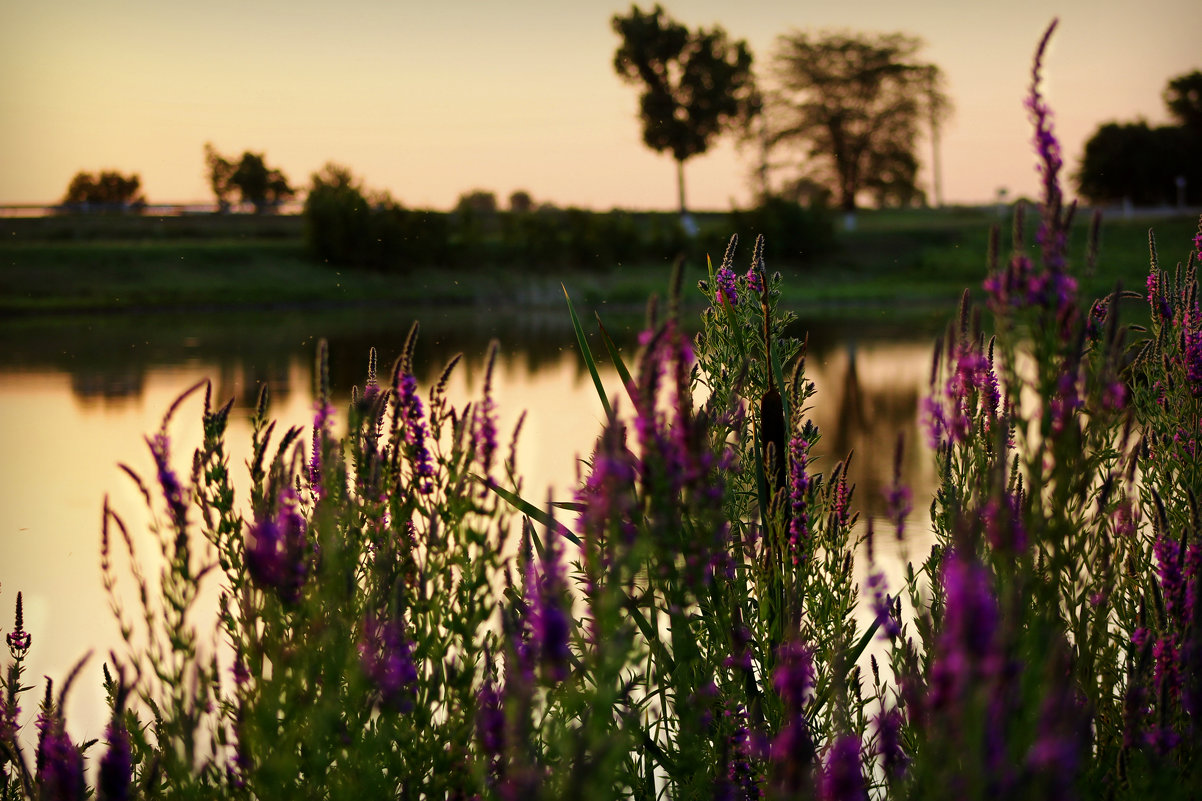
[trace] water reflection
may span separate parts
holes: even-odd
[[[423,321],[415,356],[419,381],[428,388],[456,352],[466,356],[450,383],[450,396],[458,405],[477,397],[489,339],[503,343],[494,381],[503,445],[523,409],[528,412],[517,457],[527,496],[541,503],[550,487],[557,499],[570,495],[577,476],[577,459],[587,456],[604,416],[564,313],[495,313],[485,309],[322,312],[272,311],[244,314],[98,316],[0,321],[0,436],[7,446],[0,458],[0,627],[7,628],[17,590],[25,593],[27,629],[35,634],[27,676],[61,678],[88,646],[97,650],[72,702],[83,739],[100,736],[104,715],[99,677],[102,655],[120,643],[100,581],[98,559],[100,510],[106,493],[135,530],[141,530],[139,495],[115,465],[126,462],[147,476],[152,474],[144,439],[179,392],[202,377],[212,379],[214,399],[236,398],[230,430],[231,466],[240,492],[246,487],[242,464],[249,450],[249,415],[261,385],[270,387],[272,414],[284,427],[311,423],[314,349],[320,337],[329,341],[331,380],[337,403],[344,406],[352,386],[363,382],[369,347],[377,347],[382,371],[398,356],[413,319]],[[931,339],[928,328],[867,319],[862,314],[846,321],[802,322],[809,333],[808,374],[819,390],[810,415],[824,433],[817,470],[826,471],[853,449],[857,507],[871,516],[883,513],[883,493],[892,480],[893,448],[900,432],[908,443],[902,477],[914,490],[916,510],[926,508],[935,479],[932,462],[921,446],[916,413],[928,370]],[[180,466],[199,441],[199,398],[184,405],[172,430]],[[633,350],[642,314],[603,312],[607,327],[625,350]],[[620,389],[615,373],[602,376],[612,394]],[[158,547],[145,540],[140,552],[153,555]]]

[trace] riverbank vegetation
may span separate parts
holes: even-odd
[[[55,313],[164,309],[247,308],[290,305],[316,307],[393,304],[555,305],[563,282],[583,304],[636,305],[665,284],[675,258],[683,256],[687,281],[704,277],[706,256],[717,262],[726,246],[718,234],[777,236],[802,250],[810,234],[785,236],[786,222],[767,224],[748,214],[695,214],[704,234],[692,241],[680,231],[678,215],[665,213],[599,213],[565,210],[541,218],[529,211],[546,232],[570,219],[616,239],[622,227],[664,232],[655,247],[639,241],[592,250],[560,233],[557,245],[529,252],[498,233],[518,223],[499,211],[472,245],[475,255],[444,262],[432,260],[413,262],[404,273],[321,263],[306,247],[304,219],[299,216],[207,215],[176,217],[63,217],[0,219],[0,309],[7,313]],[[835,312],[846,305],[914,305],[928,309],[955,301],[963,287],[977,282],[984,265],[990,229],[1011,212],[1007,207],[860,211],[855,230],[827,230],[815,255],[800,262],[781,247],[771,248],[765,262],[789,278],[782,290],[787,308]],[[1178,242],[1192,234],[1192,216],[1127,217],[1103,217],[1100,259],[1093,276],[1082,276],[1084,289],[1100,295],[1116,283],[1137,287],[1147,270],[1146,235],[1152,225],[1163,239]],[[1084,245],[1089,215],[1081,213],[1069,232],[1075,249]],[[445,229],[452,215],[429,212]]]

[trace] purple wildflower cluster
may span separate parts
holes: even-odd
[[[319,493],[322,482],[323,455],[331,435],[330,428],[334,411],[332,405],[323,397],[316,402],[313,426],[312,445],[312,451],[309,467],[309,482]]]
[[[23,659],[31,646],[32,640],[32,635],[24,630],[23,607],[23,594],[18,591],[15,608],[15,620],[13,630],[6,635],[6,641],[11,655],[14,660]]]
[[[875,719],[876,735],[876,751],[887,779],[892,780],[900,779],[904,775],[910,760],[903,747],[901,736],[904,719],[897,707],[893,706],[879,712]]]
[[[490,345],[483,385],[482,398],[475,408],[473,432],[473,446],[478,456],[482,475],[490,475],[495,454],[498,447],[498,440],[495,403],[492,396],[492,382],[498,348],[495,341]]]
[[[489,778],[494,784],[503,772],[507,739],[506,730],[505,697],[492,676],[485,678],[476,696],[475,728],[477,740],[488,765]]]
[[[843,734],[837,738],[829,750],[819,784],[818,798],[822,801],[867,801],[868,793],[861,766],[860,752],[861,742],[860,737],[854,734]]]
[[[868,575],[865,588],[871,595],[871,604],[875,617],[875,622],[880,625],[881,637],[893,640],[901,635],[901,625],[900,616],[895,605],[897,599],[886,592],[886,580],[883,571],[875,570]]]
[[[777,655],[777,664],[772,677],[774,687],[784,706],[783,725],[770,744],[770,758],[781,774],[778,780],[781,790],[789,794],[796,794],[806,787],[815,756],[815,746],[805,714],[805,708],[810,699],[814,685],[815,673],[812,650],[799,641],[790,641],[781,646]]]
[[[634,492],[639,469],[637,458],[627,446],[625,425],[617,420],[611,420],[605,427],[597,443],[591,461],[591,471],[576,493],[576,499],[582,509],[576,524],[576,531],[590,542],[605,544],[615,532],[620,542],[627,545],[633,542],[636,533],[635,512],[637,501]]]
[[[119,720],[113,720],[106,726],[105,735],[107,749],[100,761],[97,788],[99,801],[126,801],[131,797],[132,765],[132,749],[128,731]]]
[[[301,513],[295,490],[288,485],[279,490],[274,509],[259,514],[247,533],[245,555],[247,569],[254,581],[263,588],[274,590],[280,599],[288,603],[295,603],[299,598],[309,567],[309,550],[306,521]]]
[[[739,301],[737,286],[737,278],[732,269],[724,264],[715,272],[715,281],[717,285],[715,293],[715,302],[719,305],[728,304],[732,306],[737,305]]]
[[[40,786],[40,798],[58,801],[73,801],[84,798],[86,790],[83,755],[66,732],[61,714],[56,710],[44,709],[37,719],[38,741],[36,756],[37,780]]]
[[[157,477],[174,527],[177,532],[187,529],[188,493],[181,483],[177,475],[170,465],[170,441],[165,431],[161,431],[152,438],[146,438],[156,467]]]
[[[412,656],[412,645],[406,636],[404,621],[399,618],[384,618],[370,615],[364,620],[362,637],[359,643],[360,665],[382,706],[404,713],[412,709],[418,681],[418,675]]]
[[[1005,665],[999,638],[999,612],[988,571],[974,558],[957,550],[952,552],[943,564],[941,582],[945,597],[945,612],[930,672],[931,684],[926,701],[927,710],[934,715],[954,710],[962,703],[965,695],[977,688],[990,686],[1001,678]]]
[[[409,371],[398,372],[396,379],[396,413],[401,422],[403,435],[417,488],[420,493],[429,495],[433,490],[434,469],[431,455],[427,445],[428,431],[423,405],[417,391],[417,382],[415,376]]]
[[[731,557],[726,551],[729,524],[721,510],[724,493],[723,472],[731,467],[735,456],[723,442],[716,447],[710,442],[715,416],[708,410],[694,411],[690,378],[695,358],[690,342],[682,335],[673,319],[643,336],[644,348],[637,377],[627,389],[635,404],[634,430],[638,448],[637,456],[626,446],[624,423],[612,418],[605,427],[594,458],[592,471],[577,498],[582,507],[578,524],[582,533],[602,534],[617,528],[628,545],[635,532],[633,518],[614,515],[642,504],[642,524],[665,564],[675,570],[679,559],[690,584],[706,580],[716,571],[724,570]],[[687,533],[682,526],[684,509],[691,510],[688,519],[699,522],[695,530]],[[618,544],[611,539],[595,543],[610,548]]]
[[[972,345],[960,338],[949,352],[947,362],[950,366],[950,373],[941,391],[936,390],[934,383],[937,369],[932,374],[932,392],[922,402],[922,417],[929,445],[936,449],[965,442],[979,420],[983,431],[992,431],[998,423],[1001,410],[1001,395],[997,377],[990,360],[978,345]]]
[[[571,621],[566,607],[569,602],[568,588],[560,551],[559,538],[552,529],[548,534],[544,556],[537,568],[533,560],[527,565],[526,598],[529,614],[529,641],[523,644],[529,652],[529,664],[539,663],[546,677],[551,682],[562,682],[569,673],[571,658],[569,643],[571,632]]]
[[[807,471],[807,466],[809,443],[799,436],[794,436],[789,443],[789,503],[790,507],[789,528],[789,544],[790,556],[794,565],[798,565],[806,557],[809,535],[809,516],[808,512],[811,481]]]

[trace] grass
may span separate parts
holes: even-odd
[[[421,268],[404,275],[337,269],[312,261],[305,252],[295,220],[230,221],[221,218],[181,218],[177,221],[145,220],[138,228],[126,220],[88,221],[85,227],[68,228],[64,222],[10,221],[0,252],[0,313],[72,312],[106,310],[312,306],[328,307],[407,303],[556,306],[562,302],[561,281],[584,303],[635,306],[664,287],[671,265],[661,262],[619,264],[602,271],[562,270],[559,265],[543,265],[527,270],[482,266],[455,269]],[[768,264],[791,277],[784,303],[793,309],[837,315],[844,306],[882,306],[894,313],[924,314],[955,302],[965,286],[978,287],[985,273],[989,228],[999,224],[1003,229],[1002,253],[1009,249],[1009,221],[992,209],[862,211],[854,231],[839,231],[836,252],[807,267]],[[1083,285],[1085,294],[1102,295],[1116,284],[1139,289],[1148,270],[1147,229],[1153,226],[1169,263],[1176,261],[1175,244],[1191,240],[1197,218],[1185,215],[1159,218],[1104,220],[1098,269]],[[1070,252],[1083,253],[1088,221],[1082,214],[1074,227]],[[687,280],[704,278],[704,264],[688,264]],[[744,242],[737,264],[750,258],[750,242]],[[1029,220],[1029,240],[1033,238],[1035,220]]]

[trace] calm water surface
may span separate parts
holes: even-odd
[[[34,635],[25,677],[40,686],[44,674],[59,681],[88,648],[95,652],[70,701],[75,738],[101,737],[105,717],[100,682],[100,662],[121,642],[101,582],[98,560],[101,512],[105,495],[130,526],[143,561],[153,565],[158,552],[136,488],[116,465],[124,462],[152,481],[154,472],[143,437],[157,430],[164,412],[179,393],[200,379],[211,379],[215,402],[236,399],[227,443],[237,488],[245,489],[251,412],[260,384],[270,387],[272,415],[285,427],[312,424],[313,360],[317,339],[328,339],[336,407],[343,408],[353,385],[362,385],[369,347],[378,348],[382,373],[397,356],[413,319],[423,322],[416,355],[418,377],[424,393],[454,353],[465,355],[451,382],[450,395],[457,407],[478,397],[489,339],[499,339],[502,345],[494,379],[503,443],[523,409],[527,412],[517,456],[527,498],[571,498],[580,459],[588,456],[604,415],[578,353],[565,312],[498,313],[482,309],[321,312],[275,311],[173,315],[130,315],[0,321],[0,497],[0,631],[10,631],[16,592],[24,593],[26,629]],[[819,390],[810,415],[823,432],[821,471],[853,449],[857,507],[870,516],[883,512],[882,493],[891,480],[894,444],[900,432],[905,438],[904,479],[914,490],[917,539],[899,548],[882,537],[877,559],[895,576],[906,554],[921,556],[927,545],[920,532],[936,476],[918,428],[918,407],[929,369],[934,323],[900,325],[863,313],[843,321],[804,322],[811,335],[807,373]],[[175,466],[185,476],[200,435],[201,394],[184,402],[171,426]],[[618,340],[631,344],[641,325],[639,314],[612,314],[599,310]],[[620,389],[614,372],[602,375],[611,394]],[[34,708],[36,693],[26,697],[26,709]]]

